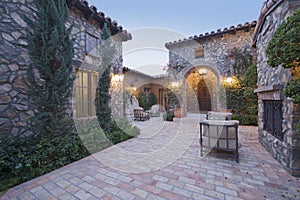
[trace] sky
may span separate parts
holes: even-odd
[[[126,30],[132,34],[133,40],[123,43],[123,52],[124,66],[140,71],[147,74],[154,75],[165,73],[162,69],[168,61],[168,50],[164,47],[165,43],[180,39],[187,38],[191,36],[202,34],[224,28],[253,21],[258,19],[264,0],[88,0],[89,4],[97,7],[98,11],[102,12],[113,20],[115,20]]]

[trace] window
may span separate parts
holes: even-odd
[[[271,134],[275,137],[281,140],[283,139],[282,126],[282,118],[283,120],[282,108],[283,106],[281,101],[275,101],[267,100],[263,102],[264,104],[264,112],[263,116],[264,120],[264,130]]]
[[[195,59],[196,58],[200,58],[204,57],[204,46],[198,46],[200,47],[196,47],[194,50]]]
[[[96,48],[100,43],[100,39],[97,37],[89,33],[86,33],[86,54],[94,55],[95,56],[99,55],[98,49]]]
[[[76,73],[76,78],[75,85],[76,91],[75,89],[76,99],[76,116],[80,118],[82,117],[86,117],[95,116],[96,114],[94,102],[96,89],[97,88],[98,74],[94,72],[93,72],[78,70]]]

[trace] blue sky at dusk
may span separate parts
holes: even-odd
[[[124,43],[124,65],[142,72],[153,75],[163,73],[162,69],[168,60],[168,52],[164,47],[164,43],[176,40],[213,31],[234,25],[243,24],[246,22],[251,22],[258,19],[264,0],[184,0],[186,1],[178,0],[110,0],[88,0],[89,5],[94,5],[107,16],[118,22],[123,28],[132,33],[133,37],[132,41]],[[148,43],[156,44],[152,46]]]

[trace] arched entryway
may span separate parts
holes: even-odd
[[[214,70],[206,66],[198,66],[200,67],[195,67],[190,70],[186,73],[186,110],[189,113],[206,113],[212,110],[217,110],[218,94],[217,95],[218,87],[218,77],[214,71]]]
[[[211,103],[211,97],[209,89],[207,84],[203,77],[202,76],[199,82],[198,81],[197,92],[197,97],[199,109],[200,112],[205,112],[210,111],[212,110]]]

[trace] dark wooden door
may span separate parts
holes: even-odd
[[[199,109],[200,112],[205,111],[211,111],[211,99],[210,95],[209,90],[206,83],[205,83],[204,79],[201,79],[198,84],[197,92]]]

